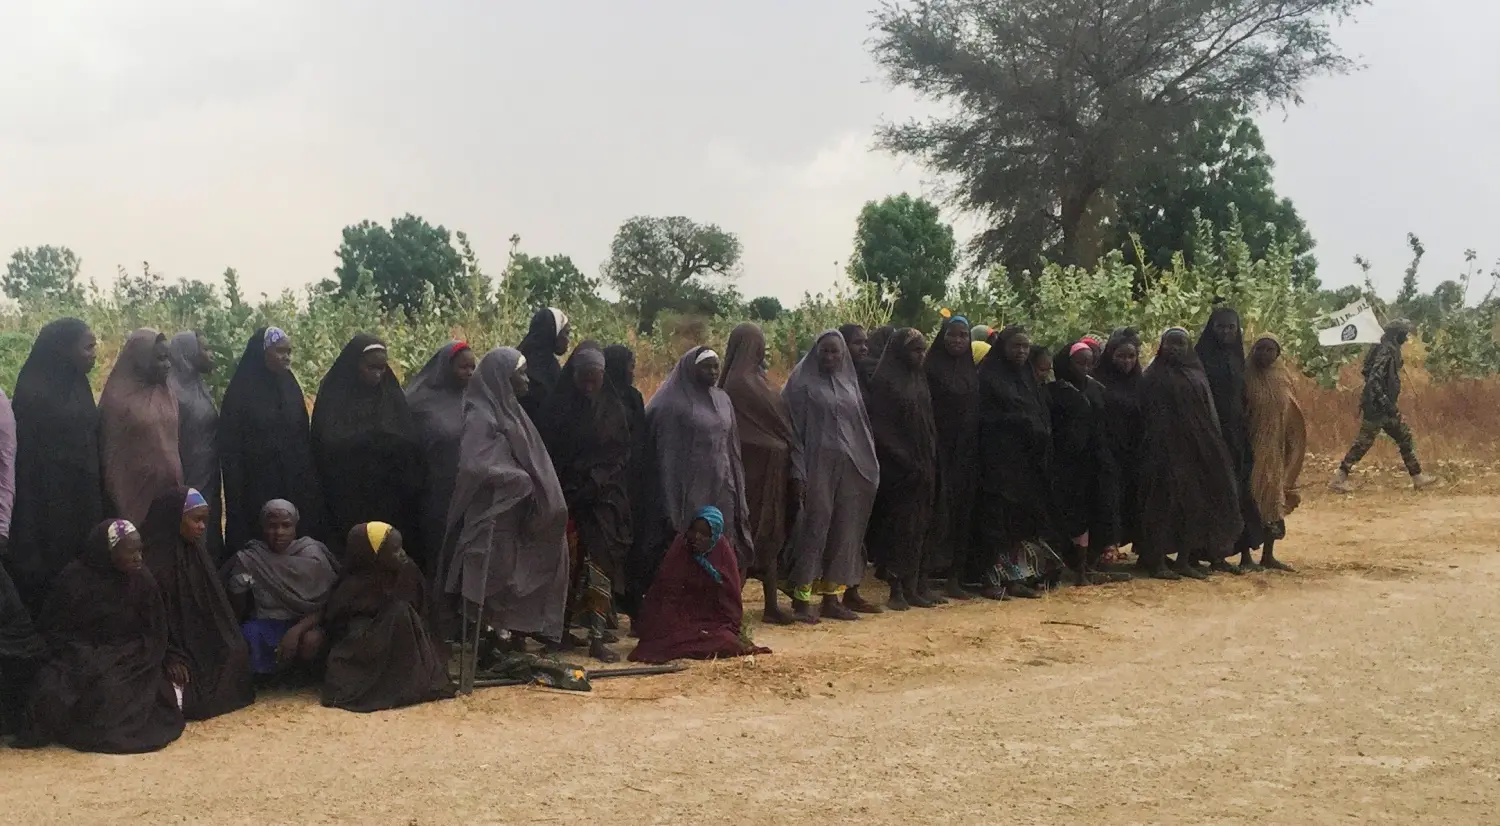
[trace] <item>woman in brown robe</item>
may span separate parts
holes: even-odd
[[[106,383],[100,401],[101,466],[105,491],[113,512],[132,522],[141,523],[155,497],[182,484],[182,466],[179,448],[179,410],[175,393],[167,382],[172,367],[166,337],[154,329],[143,328],[131,333]]]
[[[403,552],[401,534],[387,523],[372,522],[355,526],[348,536],[342,576],[324,608],[323,621],[330,646],[322,690],[322,705],[358,712],[385,710],[453,697],[454,691],[447,673],[447,648],[430,633],[423,614],[427,601],[427,585],[417,565]]]
[[[1274,335],[1264,334],[1255,341],[1246,363],[1245,388],[1248,405],[1250,442],[1253,453],[1251,489],[1261,517],[1265,522],[1265,540],[1259,565],[1252,561],[1248,548],[1242,552],[1241,567],[1252,571],[1264,568],[1292,572],[1292,568],[1274,557],[1274,543],[1285,536],[1285,518],[1301,503],[1297,488],[1307,446],[1306,422],[1292,386],[1291,377],[1281,357],[1283,349]]]
[[[784,400],[766,381],[766,339],[760,327],[748,322],[736,326],[729,336],[723,368],[718,383],[733,403],[744,471],[749,522],[756,555],[749,572],[762,580],[764,592],[764,623],[786,625],[794,621],[778,607],[776,592],[779,579],[777,561],[786,544],[790,526],[795,522],[804,497],[801,442],[790,421]]]
[[[162,591],[169,642],[187,667],[189,678],[183,692],[183,714],[190,720],[208,719],[248,706],[254,699],[249,648],[205,542],[210,505],[196,489],[178,487],[155,498],[141,527],[146,565]]]
[[[82,554],[62,571],[54,582],[38,622],[48,649],[32,690],[31,720],[35,728],[25,740],[30,747],[56,742],[80,751],[125,754],[156,751],[175,741],[186,727],[176,689],[191,681],[186,665],[172,653],[163,602],[156,582],[142,560],[142,540],[134,525],[122,519],[100,522],[88,536]]]

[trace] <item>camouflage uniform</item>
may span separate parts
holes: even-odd
[[[1402,418],[1396,403],[1401,390],[1400,373],[1403,362],[1400,346],[1388,335],[1372,349],[1363,368],[1365,386],[1361,401],[1362,422],[1359,432],[1340,466],[1340,470],[1347,473],[1364,457],[1382,430],[1395,441],[1407,470],[1413,477],[1421,474],[1421,467],[1415,453],[1412,433]]]

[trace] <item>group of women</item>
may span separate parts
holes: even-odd
[[[1163,334],[1154,364],[1142,371],[1139,338],[1129,329],[1046,353],[1017,326],[993,333],[950,316],[930,344],[919,330],[848,326],[820,334],[779,391],[767,380],[767,338],[755,324],[737,326],[723,350],[690,348],[647,404],[634,385],[634,356],[625,346],[573,341],[567,314],[550,307],[537,312],[521,345],[476,353],[463,341],[448,342],[401,388],[380,339],[355,335],[321,382],[311,414],[292,366],[293,339],[275,326],[253,333],[217,410],[202,380],[215,366],[201,334],[131,333],[96,405],[89,383],[96,338],[83,322],[67,318],[44,326],[17,381],[13,409],[0,404],[0,465],[3,549],[5,575],[0,578],[0,707],[17,743],[125,753],[160,748],[181,734],[185,720],[213,717],[252,703],[257,685],[320,679],[324,704],[364,712],[451,696],[448,642],[473,633],[492,650],[585,648],[594,659],[614,662],[621,632],[639,638],[629,657],[647,663],[761,653],[743,630],[740,593],[746,577],[763,581],[766,623],[813,623],[972,598],[1036,597],[1071,567],[1081,583],[1129,577],[1115,564],[1122,546],[1133,544],[1144,573],[1167,579],[1282,565],[1272,551],[1292,507],[1303,445],[1302,420],[1274,338],[1262,336],[1246,358],[1237,315],[1217,310],[1195,349],[1180,328]],[[870,564],[890,588],[883,606],[859,594]]]

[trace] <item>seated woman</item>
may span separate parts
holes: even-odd
[[[160,588],[170,645],[182,658],[189,675],[184,691],[183,712],[190,721],[207,719],[248,706],[254,699],[248,647],[205,543],[210,505],[196,489],[179,487],[161,494],[152,501],[141,529],[145,564]]]
[[[360,712],[383,710],[453,697],[454,691],[447,674],[447,648],[432,637],[423,616],[428,586],[417,565],[405,555],[400,532],[382,521],[355,525],[347,539],[343,574],[323,610],[323,620],[330,646],[322,691],[322,705]]]
[[[299,514],[297,508],[287,500],[274,499],[261,508],[260,525],[265,541],[252,540],[230,560],[225,572],[229,593],[250,649],[251,669],[259,678],[271,677],[290,667],[301,665],[306,670],[320,662],[324,639],[320,626],[322,609],[337,579],[337,566],[325,545],[309,537],[298,537]]]
[[[69,564],[54,582],[38,620],[47,648],[33,688],[30,717],[35,729],[24,738],[27,747],[56,742],[81,751],[123,754],[157,751],[179,738],[186,724],[180,707],[181,689],[191,680],[185,663],[170,652],[164,607],[157,584],[143,562],[141,538],[134,525],[124,520],[108,520],[93,528],[78,559]]]
[[[741,638],[742,606],[740,597],[742,584],[736,552],[724,535],[724,518],[718,507],[708,506],[699,509],[684,533],[678,535],[663,558],[655,578],[644,599],[638,631],[640,642],[629,657],[633,662],[662,663],[681,658],[706,659],[770,653],[770,649],[754,646]]]

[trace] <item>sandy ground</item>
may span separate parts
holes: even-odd
[[[1500,553],[1500,496],[1465,493],[1461,487],[1436,495],[1371,491],[1348,500],[1317,496],[1295,516],[1282,554],[1304,573],[1065,590],[1040,602],[958,605],[847,624],[759,632],[776,654],[745,661],[698,665],[683,675],[599,682],[589,696],[527,688],[493,689],[448,703],[364,716],[322,709],[308,696],[276,696],[227,719],[192,725],[182,740],[160,754],[123,758],[66,752],[0,753],[0,809],[10,823],[427,824],[490,823],[1056,823],[1083,824],[1250,823],[1500,823]]]

